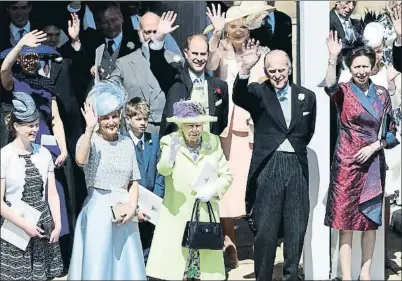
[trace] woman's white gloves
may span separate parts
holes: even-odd
[[[170,147],[170,151],[169,164],[172,168],[173,167],[176,159],[177,154],[180,148],[180,143],[178,139],[177,134],[174,134],[173,137]]]
[[[202,201],[203,202],[209,202],[216,194],[216,188],[212,185],[208,185],[210,186],[204,186],[199,189],[196,195],[196,199],[198,199]]]

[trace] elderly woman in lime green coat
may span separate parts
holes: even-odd
[[[230,185],[233,178],[220,144],[219,137],[204,130],[205,124],[216,121],[216,117],[212,117],[205,114],[205,109],[198,103],[190,101],[180,101],[173,105],[174,117],[166,119],[179,125],[178,131],[166,136],[161,139],[161,157],[157,167],[159,173],[165,176],[165,195],[155,231],[147,264],[147,275],[152,278],[163,280],[185,280],[189,279],[202,280],[225,280],[225,269],[223,255],[223,250],[191,250],[182,247],[182,240],[186,222],[190,220],[195,200],[200,198],[200,221],[209,221],[209,217],[206,204],[201,202],[210,202],[215,214],[215,218],[219,219],[218,206],[219,201]],[[207,162],[214,168],[217,176],[209,185],[201,188],[197,192],[193,190],[193,186]]]

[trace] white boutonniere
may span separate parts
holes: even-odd
[[[178,55],[174,55],[173,57],[173,61],[177,63],[181,61],[181,57]]]
[[[299,93],[298,96],[298,100],[300,101],[304,101],[305,97],[305,94]]]
[[[135,45],[133,42],[128,42],[126,46],[130,49],[134,49]]]
[[[153,143],[151,138],[148,143],[151,145]]]
[[[56,60],[55,61],[59,63],[63,61],[63,58],[62,57],[58,57],[54,59]]]

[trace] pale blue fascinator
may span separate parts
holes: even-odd
[[[39,112],[36,107],[36,105],[32,97],[28,94],[24,92],[13,92],[13,98],[12,103],[14,108],[12,112],[11,117],[13,119],[18,123],[29,123],[35,121],[40,118],[39,117]]]
[[[112,81],[104,80],[106,81],[101,81],[95,84],[89,93],[88,92],[87,102],[91,104],[97,116],[99,117],[107,115],[122,108],[126,102],[127,94],[124,88],[120,83]]]

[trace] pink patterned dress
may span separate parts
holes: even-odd
[[[350,82],[337,84],[326,90],[332,101],[336,104],[340,118],[340,130],[332,166],[325,220],[325,225],[336,229],[365,231],[378,229],[382,222],[382,204],[384,192],[386,165],[385,167],[384,150],[377,151],[369,160],[362,164],[356,162],[353,157],[360,149],[377,141],[383,116],[390,113],[392,108],[390,97],[386,89],[371,83],[367,95],[351,81]],[[389,132],[386,139],[389,149],[399,144],[394,133]]]

